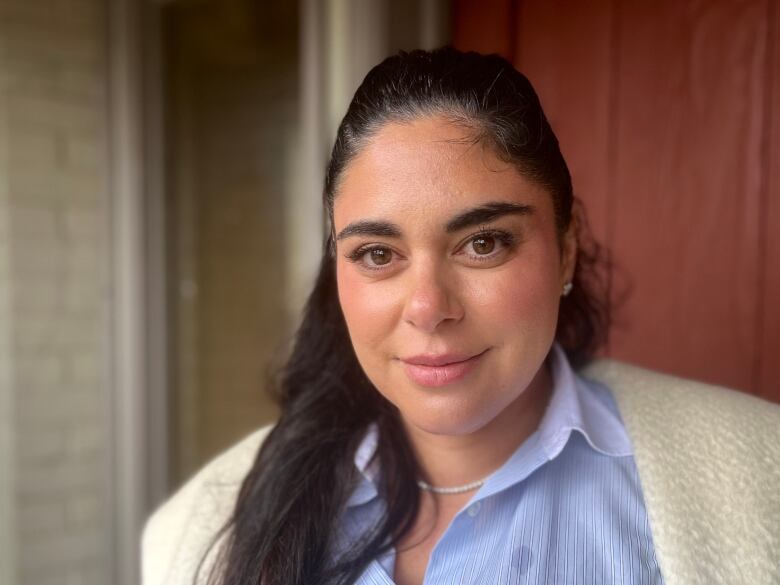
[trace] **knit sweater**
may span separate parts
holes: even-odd
[[[780,407],[749,395],[649,371],[611,360],[598,360],[580,374],[605,384],[613,393],[633,445],[659,564],[667,585],[780,585]],[[257,431],[204,467],[151,517],[144,532],[142,548],[142,585],[193,585],[195,572],[206,551],[210,550],[198,583],[203,583],[219,546],[209,547],[231,513],[239,489],[269,428]]]

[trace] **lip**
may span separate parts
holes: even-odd
[[[480,360],[488,350],[484,350],[478,354],[473,355],[453,353],[419,355],[401,359],[405,372],[412,382],[427,387],[441,387],[462,379],[478,365]]]

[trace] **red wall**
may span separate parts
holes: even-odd
[[[572,171],[576,193],[585,203],[595,235],[611,249],[618,266],[616,284],[630,287],[631,292],[612,332],[609,355],[661,370],[733,387],[780,402],[780,37],[780,0],[690,0],[618,1],[492,0],[488,2],[455,1],[452,7],[454,43],[458,48],[501,53],[525,73],[536,87]]]

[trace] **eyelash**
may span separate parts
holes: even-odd
[[[498,255],[504,251],[513,249],[517,243],[517,238],[512,234],[506,231],[494,230],[483,230],[472,235],[457,249],[459,250],[476,240],[482,238],[493,238],[503,246],[502,250],[484,255],[470,255],[471,259],[478,262],[484,262],[492,260]],[[362,268],[373,271],[380,271],[388,269],[386,266],[372,266],[360,262],[366,255],[374,250],[390,250],[389,246],[373,244],[369,244],[360,247],[346,255],[346,259],[351,262],[362,264]]]
[[[504,251],[513,249],[516,243],[516,239],[513,234],[500,230],[483,230],[469,237],[460,249],[477,239],[484,238],[493,238],[503,246],[502,250],[485,255],[476,255],[470,257],[473,259],[482,262],[492,260],[496,256],[500,254]]]
[[[374,250],[390,250],[387,246],[371,244],[369,245],[362,246],[350,253],[346,255],[347,260],[354,263],[363,265],[361,267],[367,270],[376,271],[380,271],[386,269],[384,266],[373,266],[360,262],[366,255]]]

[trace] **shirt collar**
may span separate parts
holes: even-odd
[[[371,423],[368,428],[354,456],[354,464],[359,473],[359,480],[345,506],[350,507],[360,505],[369,501],[376,497],[378,493],[376,488],[379,471],[379,463],[375,455],[377,448],[379,433],[377,423]]]
[[[563,350],[556,342],[553,346],[550,356],[550,363],[553,382],[553,389],[549,404],[538,429],[539,443],[547,454],[548,459],[553,459],[562,451],[573,431],[580,432],[593,449],[607,456],[624,456],[632,454],[631,443],[608,389],[575,375]]]
[[[573,371],[562,348],[556,343],[552,348],[549,357],[553,386],[550,401],[537,431],[522,444],[502,467],[494,473],[477,495],[483,498],[525,478],[536,468],[559,455],[567,444],[573,431],[579,432],[593,449],[606,456],[618,457],[632,455],[632,449],[630,441],[611,395],[607,389],[593,382],[584,380]],[[373,422],[369,427],[354,456],[354,463],[361,476],[358,484],[347,502],[347,508],[368,502],[377,496],[377,478],[379,474],[379,462],[375,456],[379,435],[378,426]]]

